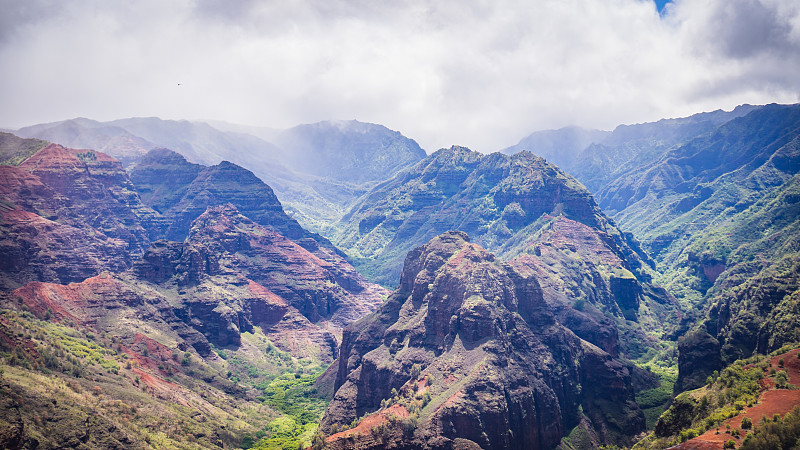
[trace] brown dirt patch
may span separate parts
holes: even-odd
[[[761,385],[770,387],[760,396],[759,403],[750,408],[746,408],[738,415],[723,422],[720,429],[725,431],[726,425],[730,425],[731,429],[741,428],[741,422],[744,417],[750,417],[755,427],[763,415],[771,418],[776,414],[783,415],[792,410],[795,406],[800,405],[800,390],[775,389],[771,381]],[[711,429],[700,436],[672,448],[682,450],[710,450],[722,449],[724,442],[732,438],[730,434],[722,432],[716,435],[716,429]],[[798,356],[800,349],[796,349],[770,359],[771,363],[776,370],[781,370],[779,366],[779,359],[784,358],[784,369],[788,374],[790,384],[800,385],[800,360]],[[746,430],[740,430],[740,439],[733,438],[738,446],[747,434]]]
[[[409,417],[409,413],[404,406],[396,404],[384,410],[372,414],[366,417],[354,428],[337,433],[326,438],[326,442],[331,442],[358,434],[365,435],[370,433],[372,428],[384,424],[390,423],[389,416],[392,414],[399,419],[405,419]]]

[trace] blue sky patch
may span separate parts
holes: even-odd
[[[672,2],[672,0],[654,0],[655,3],[657,7],[659,13],[662,14],[664,9],[667,4]]]

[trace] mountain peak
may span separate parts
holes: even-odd
[[[474,151],[468,148],[468,147],[456,145],[452,145],[451,147],[447,148],[442,148],[433,153],[433,155],[439,154],[443,154],[447,155],[452,154],[475,154],[482,155],[480,152]]]
[[[405,262],[403,283],[375,313],[345,328],[338,362],[337,391],[320,426],[327,431],[349,423],[355,418],[365,416],[364,422],[379,423],[400,447],[421,448],[436,441],[435,448],[449,448],[458,442],[488,449],[517,448],[555,448],[564,432],[579,424],[579,407],[595,422],[588,426],[605,432],[644,429],[644,417],[634,402],[629,369],[598,348],[583,341],[555,321],[534,278],[524,278],[460,232],[446,232],[411,252]],[[327,439],[333,449],[358,447],[363,438],[345,431]],[[413,417],[416,427],[402,431],[403,423],[384,420],[388,410]],[[613,409],[592,400],[600,396],[613,399]],[[416,408],[405,399],[429,399]]]

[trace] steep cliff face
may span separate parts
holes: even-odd
[[[134,271],[140,279],[166,287],[175,286],[187,306],[185,318],[218,345],[238,345],[240,332],[252,330],[253,325],[261,325],[267,335],[307,328],[305,337],[285,346],[302,352],[302,339],[312,339],[317,347],[324,347],[322,360],[331,360],[335,354],[336,344],[333,335],[323,329],[328,322],[333,329],[340,328],[374,310],[386,294],[385,290],[368,282],[343,260],[334,263],[321,259],[287,238],[246,218],[232,205],[210,208],[194,221],[187,239],[182,244],[158,240],[135,266]],[[282,342],[279,335],[274,341]],[[320,323],[321,329],[312,323]]]
[[[0,166],[0,200],[2,204],[3,279],[6,287],[15,288],[30,281],[73,282],[95,275],[101,270],[123,270],[130,266],[133,259],[142,254],[149,244],[152,233],[161,220],[156,212],[142,204],[132,184],[118,162],[100,152],[73,150],[52,144],[40,150],[17,167]]]
[[[340,253],[327,239],[303,229],[297,221],[288,216],[271,188],[248,170],[226,161],[209,167],[191,163],[179,154],[165,149],[154,149],[132,167],[130,176],[137,189],[141,192],[143,201],[163,215],[165,219],[164,227],[160,228],[160,236],[172,240],[181,241],[189,234],[192,222],[211,206],[232,204],[244,215],[260,225],[272,229],[325,258],[330,253]]]
[[[165,237],[171,240],[183,240],[189,232],[191,223],[205,211],[207,207],[229,203],[233,204],[254,221],[270,227],[290,238],[299,238],[306,232],[293,220],[286,216],[280,203],[270,188],[247,170],[228,162],[223,162],[217,165],[206,168],[200,172],[187,187],[184,196],[164,214],[170,218],[170,225],[166,232]]]
[[[200,164],[191,163],[183,156],[171,150],[160,148],[151,150],[142,156],[133,166],[128,168],[131,179],[140,195],[143,202],[162,214],[166,213],[180,201],[186,193],[188,187],[206,167]]]
[[[478,243],[514,265],[521,274],[536,276],[541,280],[546,300],[562,322],[583,338],[614,354],[621,352],[631,354],[633,347],[645,348],[651,339],[637,329],[627,334],[621,349],[617,348],[617,325],[613,317],[635,321],[650,331],[660,332],[676,320],[676,304],[669,294],[652,284],[652,274],[646,258],[630,235],[621,232],[603,213],[583,186],[553,165],[526,151],[510,156],[500,154],[484,155],[459,146],[436,152],[412,168],[372,190],[343,220],[346,228],[334,241],[356,258],[359,267],[366,275],[392,286],[399,275],[401,258],[412,248],[447,230],[465,231]]]
[[[51,144],[24,161],[18,167],[39,178],[41,182],[69,200],[68,204],[61,204],[61,212],[65,221],[82,222],[112,238],[120,239],[128,243],[132,254],[141,254],[149,244],[150,234],[143,224],[156,220],[154,211],[143,204],[127,174],[123,169],[120,162],[102,153],[89,150],[68,149],[55,144]]]
[[[543,297],[542,289],[534,277],[524,277],[477,245],[469,243],[465,233],[448,232],[411,252],[407,257],[398,289],[378,311],[345,329],[339,360],[335,394],[321,425],[326,432],[336,432],[340,426],[362,416],[384,418],[375,425],[400,442],[386,443],[374,432],[367,438],[346,431],[327,438],[332,449],[362,444],[367,448],[391,447],[416,448],[448,448],[469,443],[488,449],[511,448],[553,448],[565,433],[581,422],[580,406],[603,440],[615,441],[625,434],[644,429],[644,418],[634,402],[629,369],[601,349],[581,339],[558,322]],[[402,420],[382,412],[388,408],[399,409]]]
[[[61,283],[77,282],[106,270],[122,271],[131,265],[132,259],[128,253],[128,246],[122,241],[110,238],[99,233],[95,234],[87,233],[85,229],[59,223],[21,209],[8,209],[0,207],[0,285],[0,289],[11,290],[33,281],[43,281]]]
[[[617,317],[640,322],[648,328],[659,328],[652,321],[670,319],[666,317],[676,309],[665,292],[637,279],[620,248],[611,236],[597,229],[560,216],[544,218],[540,233],[529,236],[526,242],[509,255],[509,262],[522,276],[536,278],[542,286],[544,298],[561,322],[579,336],[615,356],[620,352],[617,325],[612,318]],[[641,304],[649,304],[651,315],[638,313]]]

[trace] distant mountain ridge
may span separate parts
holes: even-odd
[[[214,165],[226,160],[248,168],[273,188],[286,208],[306,227],[318,231],[323,230],[340,217],[353,201],[372,185],[392,176],[398,171],[424,158],[426,154],[416,142],[380,125],[351,121],[330,121],[298,126],[281,132],[218,123],[219,129],[204,122],[164,120],[151,117],[147,118],[132,118],[103,122],[82,118],[25,127],[16,132],[19,136],[40,138],[69,147],[99,150],[121,160],[129,168],[153,148],[165,148],[178,152],[191,162],[206,165]],[[270,138],[281,145],[275,145],[264,138]]]
[[[542,157],[563,168],[573,165],[579,154],[592,144],[601,142],[609,136],[611,132],[602,130],[588,129],[573,126],[554,130],[544,130],[535,132],[527,136],[514,145],[501,150],[502,153],[510,155],[522,151],[528,151]]]
[[[596,130],[589,130],[573,127],[536,132],[521,140],[518,144],[504,149],[503,153],[512,154],[519,151],[526,150],[543,157],[552,162],[581,181],[594,194],[607,183],[629,170],[657,158],[665,149],[710,131],[726,122],[745,115],[761,107],[750,105],[741,105],[728,112],[720,110],[695,114],[689,117],[670,119],[663,119],[656,122],[617,126],[612,132]],[[598,199],[601,207],[606,208],[602,200]]]
[[[286,151],[282,155],[282,161],[296,171],[300,171],[323,178],[331,178],[356,184],[381,182],[389,178],[398,171],[419,161],[427,156],[424,150],[414,141],[381,125],[353,121],[330,121],[297,126],[284,131],[275,137],[275,142]]]

